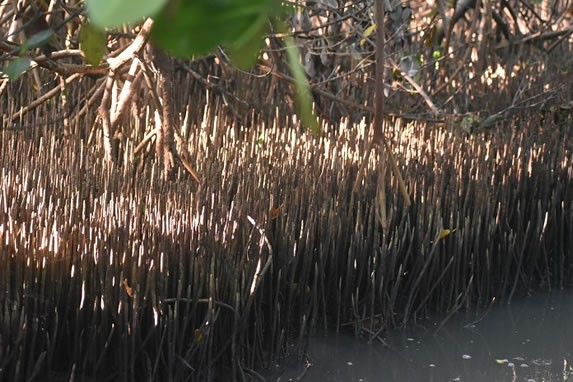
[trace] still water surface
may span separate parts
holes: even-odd
[[[440,325],[440,319],[426,321],[404,330],[388,333],[383,337],[388,347],[378,343],[368,344],[366,340],[356,339],[353,333],[312,337],[306,358],[291,357],[276,365],[267,375],[268,381],[338,381],[342,382],[401,381],[529,381],[573,381],[573,291],[556,291],[549,294],[541,294],[513,301],[512,305],[494,306],[484,315],[473,316],[460,314],[451,319],[436,332]]]

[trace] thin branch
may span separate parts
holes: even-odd
[[[410,76],[406,72],[402,71],[398,65],[391,59],[389,58],[389,62],[391,63],[395,70],[399,70],[403,78],[414,87],[417,92],[421,95],[428,106],[434,115],[435,116],[439,116],[441,113],[439,109],[435,105],[428,95],[416,81]]]
[[[148,141],[159,133],[159,127],[157,127],[145,135],[141,142],[136,146],[133,152],[134,156],[138,154],[140,150],[144,148]]]
[[[62,86],[57,86],[52,89],[26,106],[22,108],[11,117],[12,121],[13,121],[21,117],[28,112],[34,109],[49,99],[57,95],[62,90]],[[63,85],[68,85],[79,78],[81,78],[81,74],[77,73],[66,78]]]
[[[100,78],[92,88],[90,97],[87,101],[78,112],[74,114],[73,118],[77,121],[81,116],[85,114],[88,110],[95,102],[99,100],[104,91],[106,82],[104,78]],[[95,91],[93,90],[95,87]]]
[[[374,114],[374,109],[368,106],[355,103],[339,97],[329,92],[325,91],[315,84],[309,84],[310,88],[312,92],[346,106],[356,109],[369,112]],[[284,80],[288,81],[290,83],[295,83],[294,78],[286,74],[281,73],[270,67],[266,65],[260,64],[258,66],[263,70],[268,72],[275,77]]]

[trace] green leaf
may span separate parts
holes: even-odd
[[[228,50],[228,54],[233,64],[243,69],[247,69],[253,65],[263,44],[263,36],[266,31],[268,23],[268,19],[265,15],[261,15],[252,23],[250,27],[246,29],[240,37],[227,46]]]
[[[14,59],[9,61],[4,67],[3,71],[8,77],[10,81],[15,81],[24,73],[28,70],[31,64],[31,60],[26,57],[17,57]]]
[[[86,0],[87,13],[93,24],[101,29],[117,27],[122,25],[136,22],[145,17],[153,16],[160,12],[167,2],[167,0]]]
[[[95,66],[99,65],[102,58],[104,56],[107,44],[107,38],[106,33],[102,31],[89,22],[86,24],[82,24],[79,37],[80,42],[80,46],[84,53],[85,57],[87,63]]]
[[[256,36],[265,30],[261,26],[262,21],[282,8],[276,0],[236,0],[232,1],[218,0],[194,0],[192,1],[176,1],[168,5],[155,19],[154,27],[151,34],[153,40],[157,45],[173,55],[187,57],[205,54],[212,51],[221,45],[228,47],[232,51],[243,53],[254,50]],[[279,5],[273,7],[274,3]]]
[[[359,44],[360,46],[364,46],[366,42],[368,37],[373,33],[375,32],[376,28],[376,24],[374,23],[365,29],[365,30]]]
[[[313,100],[310,92],[310,88],[305,75],[304,70],[300,62],[298,48],[294,40],[291,35],[286,35],[285,39],[287,56],[288,61],[290,66],[291,72],[295,80],[297,105],[299,115],[304,127],[316,134],[320,133],[320,128],[317,119],[312,110],[312,104]],[[286,27],[282,26],[282,30],[286,31]]]
[[[50,41],[53,38],[54,34],[53,30],[47,29],[34,34],[23,43],[20,49],[20,53],[24,53],[30,50],[44,45]]]

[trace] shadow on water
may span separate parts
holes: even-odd
[[[573,379],[573,320],[573,290],[563,292],[557,291],[516,300],[512,305],[494,306],[485,314],[458,314],[441,327],[442,317],[435,317],[403,330],[388,333],[384,338],[387,346],[378,343],[368,344],[366,339],[356,339],[353,333],[313,337],[303,360],[293,357],[285,360],[268,372],[267,377],[269,381],[358,381],[362,382],[375,381],[563,381]]]

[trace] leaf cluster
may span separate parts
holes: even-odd
[[[171,1],[159,0],[125,0],[120,2],[108,0],[87,0],[87,8],[89,17],[96,26],[103,29],[117,27],[126,23],[134,23],[145,17],[152,17],[155,23],[151,36],[153,43],[172,55],[180,57],[193,57],[206,54],[221,46],[226,49],[234,64],[242,68],[248,68],[253,64],[262,45],[262,38],[269,28],[269,20],[279,15],[283,9],[279,0],[236,0],[232,1],[220,0],[175,0]]]

